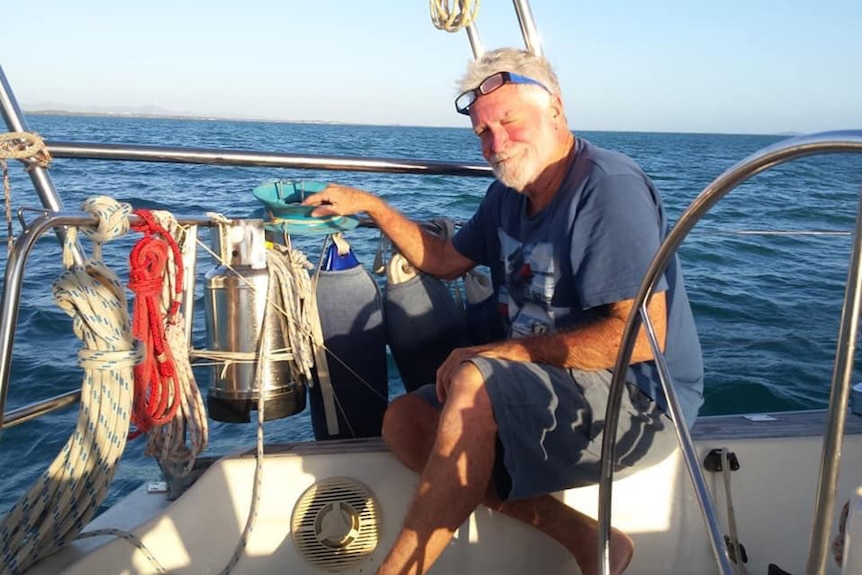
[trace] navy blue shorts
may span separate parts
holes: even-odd
[[[493,478],[495,489],[502,500],[525,498],[597,483],[600,477],[600,460],[605,412],[612,375],[610,371],[582,371],[541,364],[478,357],[471,360],[483,375],[498,428],[497,450]],[[629,474],[639,468],[654,464],[668,456],[678,444],[672,422],[647,395],[634,385],[629,383],[623,395],[617,431],[615,478]],[[442,408],[436,397],[435,385],[422,386],[415,393],[434,406]]]

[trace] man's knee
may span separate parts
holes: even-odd
[[[412,443],[419,437],[433,436],[436,431],[436,423],[439,416],[438,410],[416,395],[412,394],[406,394],[394,400],[388,407],[384,415],[382,434],[383,438],[390,447],[407,442]]]
[[[458,405],[467,404],[474,409],[481,410],[491,414],[491,404],[483,374],[476,365],[471,362],[464,362],[453,378],[448,391],[448,400]]]

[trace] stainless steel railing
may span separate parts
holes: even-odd
[[[440,161],[378,158],[363,158],[327,155],[310,155],[223,149],[193,148],[146,145],[128,145],[60,142],[46,141],[47,147],[53,157],[104,160],[220,165],[227,166],[264,167],[369,172],[464,176],[471,177],[488,177],[492,175],[490,167],[484,164],[444,162]]]
[[[31,404],[5,415],[5,406],[8,394],[8,385],[11,368],[11,360],[20,302],[22,281],[27,260],[36,242],[45,232],[65,226],[94,226],[98,224],[98,218],[93,214],[62,212],[45,212],[25,227],[23,232],[17,239],[8,256],[0,313],[0,429],[37,417],[64,407],[76,401],[80,392],[70,392]],[[210,226],[214,223],[207,217],[188,217],[177,219],[181,224],[189,226]],[[132,224],[138,221],[138,216],[131,216]],[[191,299],[186,299],[190,306]]]
[[[47,141],[46,145],[52,157],[81,159],[281,168],[480,177],[492,176],[491,168],[484,164],[384,158],[363,158],[327,155],[310,155],[238,150],[138,145],[122,145]],[[25,226],[9,255],[0,314],[0,430],[65,407],[78,400],[80,392],[72,391],[28,405],[5,414],[12,355],[24,269],[32,246],[47,230],[55,230],[62,244],[64,226],[93,226],[98,221],[90,214],[66,212],[46,169],[37,167],[30,171],[32,183],[46,212]],[[25,131],[29,129],[3,71],[0,66],[0,111],[9,131]],[[181,224],[189,226],[211,226],[212,222],[206,217],[179,218]],[[83,263],[82,251],[78,250],[75,257],[77,263]],[[186,301],[190,307],[193,299],[187,292]],[[192,315],[187,308],[186,320],[191,323]],[[192,252],[184,255],[184,259],[195,259]]]
[[[599,489],[599,554],[602,573],[610,573],[609,544],[614,452],[616,439],[616,429],[625,376],[639,328],[644,324],[659,368],[660,377],[686,464],[707,525],[714,554],[722,573],[732,575],[733,570],[693,442],[681,413],[670,376],[647,313],[647,305],[657,283],[678,248],[698,221],[723,197],[742,182],[774,166],[806,156],[831,153],[862,153],[862,129],[808,135],[783,141],[759,151],[731,167],[705,188],[682,214],[657,252],[639,289],[632,312],[629,316],[614,371],[606,415]],[[833,518],[839,467],[841,441],[843,437],[857,335],[859,314],[862,309],[862,270],[860,264],[862,249],[862,194],[860,194],[853,248],[851,255],[830,397],[827,427],[823,442],[819,485],[816,497],[807,571],[811,575],[825,572],[829,540],[829,529]]]

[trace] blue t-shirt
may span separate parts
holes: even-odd
[[[527,215],[527,197],[495,181],[489,188],[475,215],[452,238],[456,249],[471,260],[490,269],[498,303],[512,337],[540,334],[582,324],[601,316],[603,305],[634,298],[652,259],[668,231],[668,221],[657,190],[641,169],[628,156],[598,147],[578,137],[574,161],[551,203],[539,213]],[[689,425],[693,423],[703,399],[703,373],[702,354],[678,259],[674,257],[657,285],[656,291],[666,291],[668,318],[665,357],[683,413]],[[636,384],[666,411],[667,407],[654,361],[631,365],[626,379]]]

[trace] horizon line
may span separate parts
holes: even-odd
[[[64,109],[45,108],[41,109],[21,110],[25,115],[44,116],[56,115],[63,116],[115,117],[141,119],[162,119],[212,121],[258,122],[271,123],[329,125],[360,126],[391,127],[406,127],[440,129],[456,129],[471,130],[466,126],[432,125],[392,123],[373,123],[351,122],[332,120],[296,120],[234,116],[202,115],[182,113],[165,112],[105,111],[80,111]],[[605,129],[576,129],[569,126],[574,133],[589,132],[660,134],[722,135],[765,136],[776,136],[791,137],[805,135],[807,132],[793,131],[787,131],[764,133],[746,132],[709,132],[666,130],[627,130]]]

